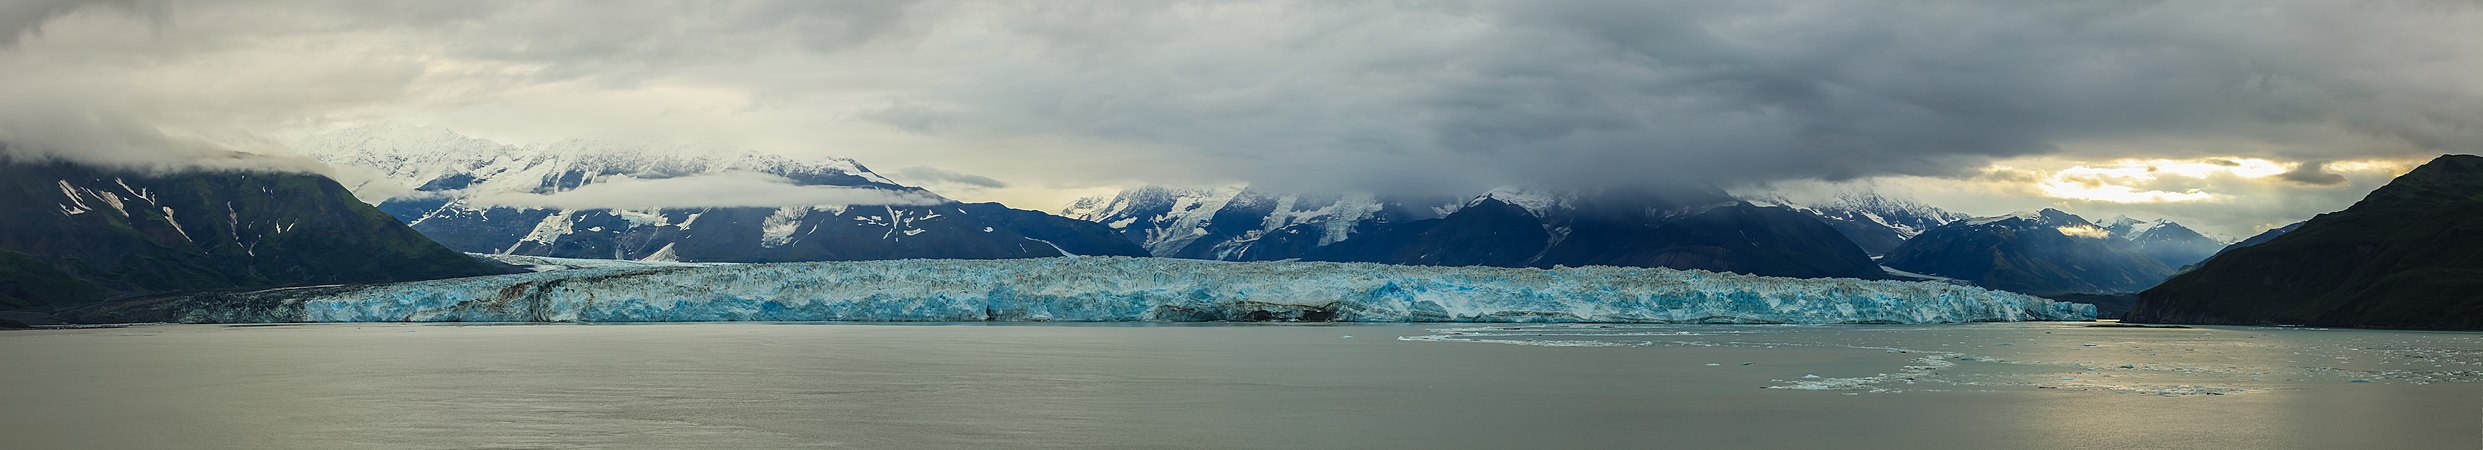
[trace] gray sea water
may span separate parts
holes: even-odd
[[[907,325],[705,323],[632,325],[406,325],[164,326],[0,332],[0,448],[1971,448],[2478,448],[2483,438],[2483,334],[2263,328],[2136,329],[2048,323],[1923,326],[1033,325]]]

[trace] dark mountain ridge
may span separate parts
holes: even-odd
[[[2155,284],[2171,273],[2172,269],[2142,252],[2137,243],[2111,235],[2110,231],[2074,215],[2051,208],[2040,211],[1958,221],[1929,230],[1894,249],[1879,262],[1895,269],[1969,281],[1985,287],[2037,295],[2134,292]]]
[[[326,177],[302,173],[231,171],[146,172],[55,162],[13,161],[0,155],[0,309],[45,309],[120,297],[165,292],[323,284],[405,281],[505,273],[505,269],[445,248],[355,198],[346,189]]]
[[[2392,181],[2343,211],[2322,214],[2256,245],[2238,246],[2139,294],[2139,304],[2126,320],[2134,322],[2213,324],[2293,324],[2317,326],[2483,330],[2483,156],[2444,155]]]

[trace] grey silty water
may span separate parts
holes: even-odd
[[[2252,328],[2146,329],[2090,328],[2076,322],[1913,326],[1301,325],[913,325],[696,323],[692,324],[469,326],[433,325],[160,326],[0,333],[0,431],[15,448],[1590,448],[2474,448],[2483,404],[2483,334]]]

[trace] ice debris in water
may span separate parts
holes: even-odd
[[[919,260],[600,268],[360,286],[302,288],[204,295],[125,307],[125,313],[178,322],[393,322],[930,321],[1294,321],[1421,322],[1551,322],[1897,324],[2093,319],[2094,306],[1945,283],[1827,279],[1796,279],[1652,268],[1599,267],[1538,269],[1291,262],[1238,263],[1146,258],[1091,257],[1005,260]]]

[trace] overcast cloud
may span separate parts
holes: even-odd
[[[2336,161],[2417,161],[2442,153],[2473,153],[2483,141],[2483,38],[2483,12],[2472,2],[2199,1],[2176,2],[1500,1],[1104,2],[696,1],[132,2],[14,2],[0,9],[0,134],[14,151],[127,164],[181,164],[222,149],[281,155],[288,141],[327,129],[372,122],[425,123],[514,144],[576,137],[854,157],[871,166],[925,168],[918,176],[973,188],[948,195],[1049,210],[1070,195],[1145,183],[1454,192],[1505,184],[1617,183],[1684,179],[1742,186],[1824,183],[1928,187],[1944,206],[1982,213],[2080,202],[2094,213],[2177,211],[2229,235],[2342,207],[2393,173],[2334,171]],[[2183,202],[2131,203],[2062,196],[2027,182],[2075,178],[2118,159],[2199,160],[2252,157],[2285,167],[2275,176],[2119,178],[2138,193],[2163,191]]]

